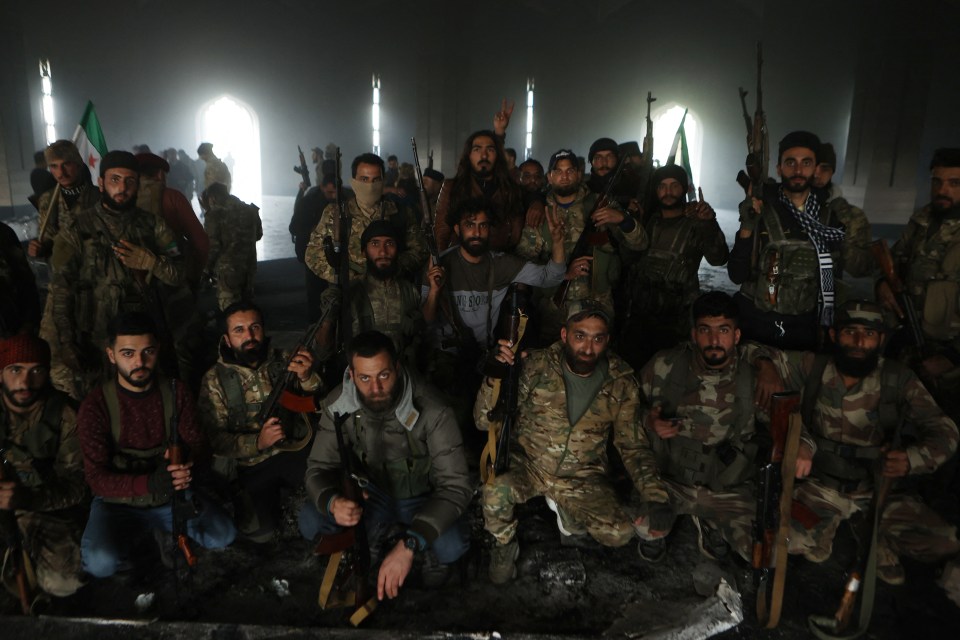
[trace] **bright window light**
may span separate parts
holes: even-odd
[[[527,114],[526,133],[524,158],[528,160],[532,156],[533,122],[534,94],[534,79],[530,77],[527,81]]]
[[[372,131],[373,153],[380,155],[380,80],[379,75],[373,73],[372,80]]]
[[[44,124],[44,128],[46,139],[48,145],[52,143],[57,139],[55,123],[55,113],[54,102],[52,94],[52,82],[49,59],[41,59],[39,63],[39,69],[41,77],[41,88],[42,92],[41,103],[41,112]]]

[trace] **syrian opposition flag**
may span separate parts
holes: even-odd
[[[74,135],[74,141],[79,151],[80,155],[85,161],[93,177],[99,175],[98,163],[108,150],[103,133],[92,102],[89,100]]]
[[[686,171],[688,178],[688,189],[687,200],[692,201],[696,200],[696,191],[693,182],[692,170],[690,165],[689,154],[684,125],[687,114],[687,110],[685,110],[673,142],[666,164],[671,165],[675,165],[678,151],[680,155],[680,166]]]

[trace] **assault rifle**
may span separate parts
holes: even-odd
[[[336,152],[336,204],[338,215],[338,241],[337,250],[339,254],[339,260],[337,266],[337,280],[340,290],[339,344],[345,345],[350,341],[352,330],[352,319],[348,293],[350,281],[350,269],[349,238],[351,231],[351,217],[347,209],[343,194],[342,177],[342,155],[338,146]]]
[[[315,550],[317,554],[330,556],[321,585],[318,602],[322,609],[340,606],[350,606],[355,608],[349,620],[353,626],[357,626],[376,609],[377,599],[368,581],[370,569],[370,551],[365,524],[362,519],[359,523],[331,536],[322,536]],[[362,490],[358,484],[351,453],[347,448],[343,434],[343,424],[349,419],[350,413],[334,415],[334,425],[342,472],[342,485],[341,496],[362,506],[364,501]],[[351,583],[354,589],[349,589]]]
[[[779,622],[787,567],[787,544],[790,531],[793,483],[802,422],[799,412],[800,392],[786,392],[774,394],[771,405],[770,420],[771,449],[769,461],[760,468],[757,479],[756,516],[753,525],[752,563],[757,591],[757,620],[767,628],[775,628]]]
[[[33,598],[32,594],[31,581],[28,574],[29,559],[23,548],[23,541],[17,520],[15,508],[0,510],[0,527],[5,535],[4,544],[7,550],[7,556],[10,560],[11,572],[15,579],[18,597],[23,615],[29,615]],[[15,473],[7,473],[6,447],[0,447],[0,481],[9,481],[18,482]]]
[[[912,299],[905,289],[903,283],[896,272],[889,247],[885,239],[879,239],[870,243],[870,251],[882,272],[883,279],[891,289],[901,310],[904,314],[904,320],[916,347],[922,352],[925,346],[925,337]]]
[[[296,166],[292,169],[297,173],[301,175],[304,186],[303,192],[311,187],[311,182],[310,173],[306,163],[304,154],[300,146],[298,145],[299,166]]]
[[[763,185],[767,178],[769,169],[769,138],[766,122],[766,118],[762,105],[762,86],[761,82],[762,58],[762,45],[758,41],[756,45],[757,55],[757,85],[756,106],[752,122],[748,115],[745,98],[748,93],[743,88],[739,88],[744,120],[746,125],[748,154],[745,161],[746,171],[742,170],[738,173],[736,180],[747,193],[755,198],[762,199]]]
[[[193,569],[197,564],[197,559],[191,549],[187,535],[187,522],[197,514],[192,503],[187,499],[186,490],[174,490],[172,500],[172,533],[174,549],[174,557],[178,557],[178,551],[186,562],[188,569]],[[179,435],[179,420],[177,400],[177,384],[175,379],[170,379],[170,388],[173,399],[173,410],[170,422],[171,429],[169,451],[169,464],[182,464],[186,462]]]
[[[578,238],[567,261],[567,269],[578,258],[588,255],[592,252],[593,247],[603,245],[609,241],[609,235],[607,231],[598,230],[592,219],[593,213],[608,206],[616,200],[613,196],[613,190],[626,165],[626,157],[621,157],[614,173],[601,196],[596,201],[594,206],[586,217],[584,229]],[[557,307],[561,308],[565,301],[572,280],[564,279],[557,288],[552,300]]]
[[[480,466],[481,478],[486,483],[492,482],[496,475],[504,473],[509,470],[509,450],[512,433],[518,414],[519,392],[519,384],[522,365],[520,361],[521,346],[528,318],[525,312],[528,297],[516,284],[512,284],[508,293],[508,305],[505,309],[509,314],[501,319],[501,337],[509,341],[515,358],[513,365],[506,365],[494,360],[487,368],[487,375],[494,379],[493,394],[496,399],[495,406],[487,415],[491,423],[488,433],[488,441],[481,454]]]
[[[648,91],[646,102],[647,106],[646,119],[646,130],[642,145],[642,164],[640,170],[640,183],[642,192],[638,194],[639,202],[643,205],[645,213],[652,195],[651,188],[651,182],[654,170],[653,157],[654,146],[653,127],[651,116],[651,108],[652,102],[656,101],[656,98],[652,97],[652,93]]]

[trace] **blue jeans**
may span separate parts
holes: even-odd
[[[172,503],[152,508],[135,507],[130,505],[105,502],[101,497],[95,497],[92,502],[88,521],[81,540],[81,558],[83,570],[95,577],[108,577],[114,574],[121,563],[127,559],[132,543],[145,532],[156,529],[171,532],[173,526]],[[202,547],[216,549],[225,547],[232,543],[236,535],[236,529],[228,513],[199,494],[193,494],[199,513],[187,522],[187,535]],[[193,492],[188,491],[188,500]]]
[[[365,502],[362,521],[366,528],[372,547],[394,524],[409,525],[418,510],[427,500],[427,495],[405,499],[391,499],[372,493]],[[466,525],[465,518],[462,516],[427,547],[435,553],[438,563],[449,564],[460,558],[469,549],[469,531]],[[329,535],[340,531],[341,527],[337,525],[332,516],[321,514],[308,499],[301,507],[298,518],[300,533],[308,540],[312,541],[319,535]]]

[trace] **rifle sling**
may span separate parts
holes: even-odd
[[[494,470],[496,466],[497,447],[501,432],[503,421],[501,420],[490,425],[488,432],[487,442],[482,450],[480,458],[480,467],[481,481],[486,484],[492,483],[495,477]],[[512,352],[516,355],[525,332],[528,316],[521,312],[518,329],[518,337],[511,348]],[[502,379],[494,379],[492,395],[494,406],[499,402],[502,383]]]

